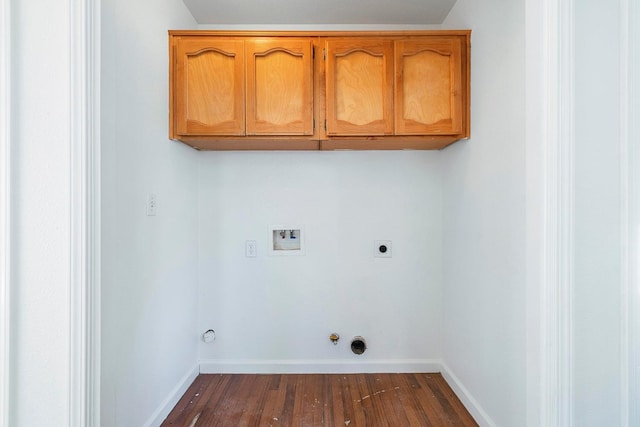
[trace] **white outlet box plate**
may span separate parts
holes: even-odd
[[[152,193],[147,194],[146,215],[149,216],[156,216],[157,212],[157,198],[156,194]]]
[[[305,245],[305,229],[302,225],[289,224],[287,225],[270,225],[268,231],[268,252],[270,256],[305,255],[306,248]]]
[[[254,240],[247,240],[245,243],[245,256],[248,257],[257,257],[257,242]]]

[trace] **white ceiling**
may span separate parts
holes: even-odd
[[[360,25],[374,24],[409,25],[420,25],[441,24],[457,0],[326,0],[322,1],[312,0],[183,0],[185,4],[199,24],[226,25],[250,25],[254,24],[295,25],[351,24]]]

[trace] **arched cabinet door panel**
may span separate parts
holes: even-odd
[[[432,37],[430,38],[400,40],[395,42],[395,65],[396,69],[394,110],[395,114],[395,135],[455,135],[463,132],[463,98],[461,52],[461,38],[445,37]]]
[[[393,133],[393,45],[391,40],[357,39],[326,40],[326,121],[327,135],[363,135],[389,135]]]
[[[213,135],[230,136],[245,135],[244,48],[244,40],[203,37],[192,37],[178,40],[176,48],[176,82],[175,86],[176,130],[178,134],[188,136]]]
[[[246,127],[247,135],[313,135],[313,74],[312,43],[311,39],[267,38],[246,41],[246,58],[247,62],[246,83],[247,92],[246,105]]]

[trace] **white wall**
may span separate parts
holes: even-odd
[[[200,152],[199,205],[200,242],[199,293],[199,331],[214,328],[218,336],[213,344],[200,343],[199,354],[206,368],[212,371],[347,371],[425,369],[425,363],[441,357],[442,325],[442,192],[441,172],[442,152],[399,151],[395,152]],[[306,228],[306,256],[271,257],[267,255],[268,226],[272,224],[304,224]],[[373,259],[373,240],[392,240],[393,258]],[[350,350],[350,340],[357,335],[365,336],[369,348],[363,356],[356,356]],[[257,240],[258,257],[245,258],[245,240]],[[333,346],[327,337],[337,331],[342,338],[338,346]]]
[[[626,249],[623,222],[627,203],[637,203],[637,195],[631,192],[637,182],[626,185],[623,164],[632,164],[633,144],[622,139],[621,130],[633,128],[621,115],[621,105],[628,100],[620,80],[627,62],[620,52],[628,35],[622,21],[629,18],[622,10],[629,2],[580,2],[561,11],[572,13],[573,28],[559,28],[575,41],[575,57],[562,57],[561,84],[575,85],[557,119],[565,122],[575,113],[575,124],[563,122],[562,126],[575,132],[575,149],[566,148],[568,134],[561,135],[562,153],[571,157],[558,160],[563,168],[574,168],[574,175],[559,196],[575,206],[562,230],[572,241],[568,242],[571,261],[566,266],[571,284],[566,306],[557,308],[570,315],[569,335],[560,334],[571,351],[545,355],[562,360],[537,359],[546,349],[537,347],[541,324],[554,320],[541,318],[542,292],[529,288],[525,303],[525,263],[529,285],[540,278],[538,246],[542,239],[531,229],[524,230],[524,224],[547,234],[535,219],[541,210],[533,202],[544,200],[544,180],[558,179],[544,174],[544,150],[523,146],[521,130],[523,126],[522,5],[502,1],[484,2],[481,6],[459,0],[445,25],[472,27],[472,140],[467,144],[457,144],[448,149],[444,180],[444,299],[445,303],[444,360],[495,425],[539,425],[544,422],[581,426],[636,425],[627,416],[636,404],[627,394],[629,385],[627,358],[625,294],[638,292],[624,280],[625,265],[638,263]],[[560,367],[558,383],[542,385],[531,373],[541,373],[555,365]],[[548,48],[553,55],[555,38],[528,44],[531,49]],[[529,91],[531,104],[557,101]],[[541,124],[544,118],[532,111],[526,122]],[[551,417],[540,421],[540,397]],[[527,132],[531,142],[544,135],[531,127]],[[525,329],[525,312],[542,323],[529,322]],[[525,81],[538,83],[547,76],[531,76]],[[636,87],[638,75],[630,74],[631,87]],[[543,70],[532,63],[527,66],[532,73]],[[556,396],[535,396],[541,391],[560,394]],[[523,261],[525,243],[532,251],[524,256],[532,259]],[[547,87],[553,95],[566,89]],[[527,171],[522,158],[526,147],[526,166],[536,171]],[[549,37],[542,28],[530,31]],[[561,398],[566,384],[568,392],[566,401]],[[541,53],[528,51],[529,60]],[[636,217],[628,219],[628,224],[637,224]],[[527,23],[541,23],[530,16]],[[530,340],[526,347],[523,341],[528,335]],[[524,370],[530,374],[526,384]],[[534,354],[523,354],[525,348]]]
[[[180,0],[148,1],[102,0],[102,183],[103,254],[102,265],[102,362],[101,413],[103,426],[138,427],[161,419],[168,398],[178,391],[177,387],[196,373],[197,348],[196,321],[197,255],[197,152],[184,145],[168,140],[168,29],[193,28],[194,21]],[[156,217],[147,217],[145,210],[146,196],[151,192],[157,194],[158,212]]]
[[[70,177],[69,90],[70,86],[69,5],[64,2],[31,2],[11,1],[11,99],[11,171],[11,243],[11,377],[9,426],[69,425],[69,367],[70,323],[69,304],[70,282]],[[48,29],[45,36],[41,31],[42,27]]]
[[[476,1],[458,0],[444,24],[445,28],[472,28],[471,137],[469,141],[452,145],[443,152],[444,239],[443,249],[444,271],[444,360],[448,367],[488,417],[487,421],[499,426],[525,426],[526,404],[526,322],[525,240],[526,234],[525,191],[524,42],[524,1],[500,0]]]

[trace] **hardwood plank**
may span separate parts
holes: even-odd
[[[171,413],[164,422],[163,425],[183,425],[187,422],[186,417],[191,413],[199,414],[200,410],[195,409],[201,402],[208,389],[214,387],[214,383],[206,380],[204,376],[198,376],[191,385],[180,400],[176,405]]]
[[[281,421],[281,425],[293,425],[294,420],[293,416],[294,414],[294,410],[296,390],[296,386],[295,381],[290,381],[295,379],[295,376],[285,376],[284,387],[285,394],[283,403],[282,410],[279,417],[278,417]]]
[[[327,375],[323,375],[322,395],[323,425],[336,425],[334,418],[334,414],[332,408],[332,401],[333,397],[332,390],[332,383],[331,376]]]
[[[242,415],[237,425],[253,425],[258,426],[260,418],[264,408],[270,381],[268,375],[256,375],[250,389],[249,392],[242,402]]]
[[[161,426],[205,427],[214,426],[334,426],[359,427],[396,426],[472,427],[477,425],[440,373],[402,374],[315,374],[311,375],[295,374],[280,375],[246,374],[199,375]]]
[[[412,425],[425,426],[431,427],[433,424],[426,413],[417,393],[421,388],[417,382],[413,374],[407,374],[402,377],[406,391],[402,393],[400,399],[408,414],[410,414],[409,418],[412,420]]]
[[[365,425],[366,417],[365,411],[362,404],[361,398],[362,396],[359,389],[358,378],[359,374],[354,374],[350,375],[347,375],[347,380],[348,388],[349,392],[347,396],[351,398],[353,411],[353,417],[350,421],[355,425]]]
[[[429,420],[434,427],[440,427],[449,426],[447,414],[441,404],[434,395],[429,385],[430,378],[419,374],[411,375],[419,386],[415,391],[416,399],[422,407]]]
[[[249,377],[246,375],[232,375],[229,381],[223,389],[209,400],[206,409],[193,427],[200,427],[217,425],[222,426],[228,425],[230,426],[237,422],[238,416],[236,412],[235,402],[244,394],[242,389],[243,383]]]
[[[343,425],[345,418],[350,417],[350,416],[343,400],[343,393],[342,386],[343,376],[338,374],[329,375],[330,379],[331,397],[330,402],[334,425]]]
[[[459,420],[457,425],[466,425],[475,422],[460,400],[455,394],[453,390],[449,385],[441,374],[429,374],[437,385],[435,388],[439,390],[452,406],[451,416],[455,416],[455,418]]]
[[[399,397],[402,392],[401,387],[398,383],[396,375],[386,374],[381,374],[377,380],[377,384],[383,392],[380,392],[381,398],[387,419],[393,420],[395,425],[409,426],[412,425],[400,401]]]
[[[202,415],[203,412],[208,412],[216,406],[217,399],[222,393],[231,379],[231,376],[213,375],[199,375],[176,406],[171,413],[163,423],[162,426],[190,426],[195,418],[196,422]]]
[[[295,393],[293,397],[293,403],[292,420],[295,420],[302,425],[308,425],[308,421],[306,424],[304,419],[305,411],[306,397],[303,393],[304,389],[304,382],[305,376],[295,375]]]
[[[313,377],[306,376],[308,388],[307,389],[309,395],[311,407],[310,409],[311,417],[311,425],[325,425],[324,414],[324,405],[323,390],[326,377],[321,375],[316,381],[312,381]]]
[[[259,419],[259,426],[266,426],[278,421],[282,422],[281,416],[285,401],[286,395],[286,387],[281,387],[282,379],[281,375],[269,375],[270,381],[269,388],[265,396],[264,407],[260,418]]]

